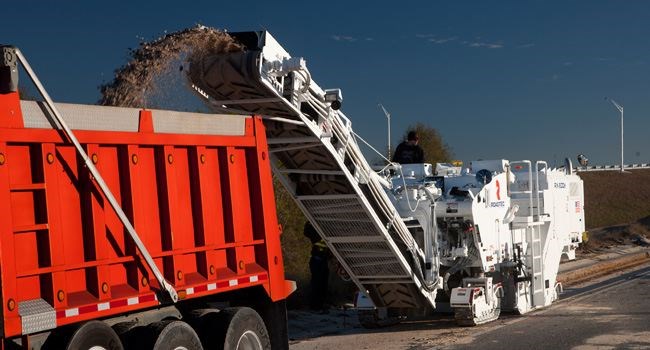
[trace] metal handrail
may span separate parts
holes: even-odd
[[[544,161],[536,161],[535,166],[535,193],[537,205],[537,215],[538,221],[541,216],[541,212],[540,191],[541,193],[539,186],[539,174],[542,169],[548,169],[548,164]],[[543,165],[543,168],[540,168],[540,165]]]

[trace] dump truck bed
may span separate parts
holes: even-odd
[[[291,292],[291,286],[285,281],[269,159],[264,127],[260,119],[252,116],[233,116],[65,104],[56,104],[59,110],[128,217],[159,269],[176,290],[180,299],[188,299],[255,286],[263,286],[272,300],[281,300]],[[161,306],[161,289],[102,192],[72,145],[68,143],[45,104],[31,101],[18,101],[16,93],[0,98],[0,211],[6,214],[0,224],[1,277],[3,336],[7,338],[51,329],[71,323]]]

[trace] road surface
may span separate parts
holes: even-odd
[[[424,349],[500,349],[573,349],[577,350],[594,349],[650,349],[650,265],[645,264],[633,270],[612,275],[566,290],[561,299],[550,307],[524,316],[504,315],[496,322],[473,328],[457,327],[451,317],[441,316],[425,320],[409,322],[395,326],[372,331],[360,328],[351,317],[346,318],[346,323],[332,329],[331,334],[314,338],[293,340],[291,344],[291,350],[314,349],[357,350],[362,349],[407,349],[411,350]],[[328,321],[323,319],[321,324],[326,325]],[[317,323],[310,327],[319,327]]]

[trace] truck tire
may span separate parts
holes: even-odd
[[[123,350],[123,346],[118,336],[112,328],[103,322],[94,320],[85,323],[75,330],[71,335],[64,349],[71,350],[87,350],[89,349],[98,350],[102,349],[107,350]]]
[[[289,350],[288,335],[288,322],[286,306],[286,301],[284,300],[273,302],[269,300],[267,302],[255,308],[262,318],[266,326],[267,332],[269,336],[272,350]]]
[[[199,333],[206,349],[243,350],[271,350],[271,345],[268,333],[261,317],[253,309],[246,307],[235,307],[223,309],[219,312],[207,314],[201,318],[199,326]]]
[[[133,333],[131,337],[132,341],[127,344],[129,348],[136,349],[173,350],[203,350],[201,342],[195,331],[187,323],[176,320],[165,320],[148,325],[145,329],[138,332]]]
[[[203,350],[200,340],[194,330],[185,322],[172,320],[156,322],[150,326],[158,332],[158,336],[153,347],[154,350],[175,350],[179,349],[188,350]]]

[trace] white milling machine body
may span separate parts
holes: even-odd
[[[445,292],[438,296],[438,302],[448,302],[460,323],[466,325],[481,324],[498,318],[501,309],[523,313],[535,308],[546,306],[558,298],[558,292],[561,288],[556,282],[561,255],[573,260],[584,230],[583,185],[579,177],[562,169],[549,169],[544,162],[490,160],[472,162],[469,170],[438,163],[435,177],[429,164],[410,164],[401,166],[397,175],[391,177],[392,187],[391,194],[396,207],[411,230],[420,246],[432,244],[440,265],[441,287]]]
[[[359,312],[363,326],[375,326],[396,321],[405,316],[426,314],[435,308],[438,292],[457,276],[444,279],[446,270],[463,276],[463,286],[482,291],[486,298],[469,297],[469,304],[455,305],[460,322],[477,324],[491,319],[495,309],[498,317],[499,300],[495,295],[507,295],[509,287],[496,281],[512,275],[520,297],[513,303],[522,312],[549,302],[534,302],[533,283],[524,276],[535,276],[535,266],[543,266],[545,262],[536,262],[531,242],[535,237],[527,227],[554,225],[555,214],[531,207],[528,212],[538,215],[520,228],[517,223],[522,209],[511,223],[504,223],[505,216],[513,203],[521,200],[508,197],[506,181],[520,176],[508,176],[497,169],[490,170],[494,179],[469,190],[473,199],[466,202],[436,186],[430,165],[409,165],[415,170],[412,175],[396,178],[384,171],[381,175],[373,171],[360,150],[349,119],[339,110],[342,97],[339,89],[323,90],[312,79],[304,59],[290,56],[267,31],[228,33],[245,46],[245,51],[212,54],[190,68],[190,77],[196,89],[217,111],[261,115],[265,123],[274,174],[288,191],[369,303],[370,307]],[[451,239],[455,221],[447,220],[445,207],[455,201],[472,224],[480,227],[482,241],[463,239],[466,248]],[[492,197],[496,179],[503,187],[504,206],[481,211],[485,204],[474,200],[480,192]],[[560,255],[543,278],[548,279],[555,299],[554,284]],[[466,176],[448,176],[434,178],[449,184],[459,181],[459,188],[463,187]],[[556,255],[554,249],[544,249],[543,260]],[[473,305],[487,299],[488,311]],[[566,242],[565,232],[557,231],[557,241]],[[488,234],[494,230],[499,230],[501,242]],[[532,191],[520,190],[537,199]],[[541,173],[561,172],[544,169]],[[551,203],[544,194],[543,203]],[[583,232],[578,224],[575,232]],[[529,303],[523,307],[522,297]],[[581,183],[575,174],[575,183]]]

